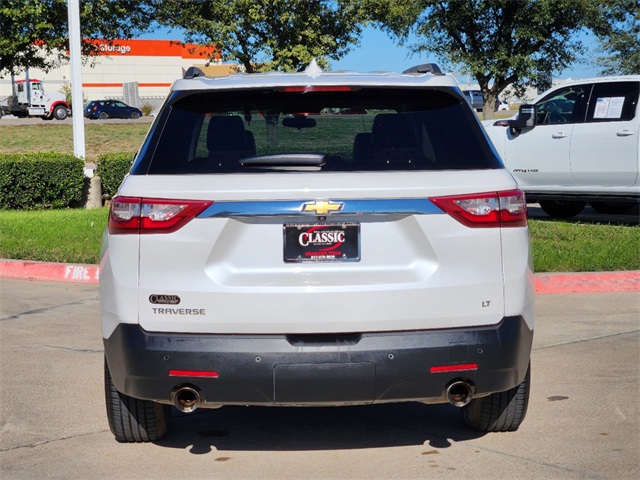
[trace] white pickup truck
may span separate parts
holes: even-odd
[[[528,202],[538,202],[546,213],[554,217],[571,217],[580,213],[588,202],[601,213],[623,213],[634,207],[640,200],[639,148],[640,142],[640,75],[607,77],[564,83],[545,92],[531,105],[522,105],[518,117],[514,119],[482,122],[496,149],[526,195]]]

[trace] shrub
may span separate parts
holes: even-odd
[[[0,209],[32,209],[78,207],[82,204],[85,180],[84,171],[84,161],[69,154],[52,153],[0,154]]]
[[[119,153],[108,153],[100,155],[97,162],[97,175],[101,178],[103,198],[108,199],[112,198],[116,193],[122,181],[131,168],[135,153],[130,153],[123,152]]]
[[[144,116],[149,116],[154,109],[153,105],[152,105],[149,103],[144,103],[140,108],[143,113]]]

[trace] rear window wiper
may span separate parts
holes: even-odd
[[[299,167],[321,167],[326,164],[325,155],[320,154],[302,153],[294,153],[290,154],[280,154],[257,156],[241,159],[239,164],[243,167]]]

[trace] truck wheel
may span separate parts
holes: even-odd
[[[593,209],[600,213],[605,214],[623,214],[627,212],[632,209],[635,205],[635,203],[592,203],[591,205]]]
[[[68,113],[67,108],[61,105],[59,105],[54,108],[52,115],[56,120],[64,120],[68,117]]]
[[[170,406],[157,403],[152,401],[137,399],[118,392],[114,387],[105,357],[104,368],[106,409],[110,430],[119,442],[149,442],[159,440],[165,435],[170,419]]]
[[[109,118],[108,114],[105,112],[101,112],[99,115],[99,119],[104,120]]]
[[[583,202],[573,202],[551,201],[540,201],[539,203],[543,211],[553,218],[570,218],[575,216],[582,212],[587,203]]]
[[[529,397],[530,377],[530,366],[529,366],[523,382],[517,386],[505,392],[498,392],[485,397],[474,399],[467,405],[461,408],[464,420],[469,427],[477,430],[489,432],[499,432],[516,431],[520,426],[526,415]]]

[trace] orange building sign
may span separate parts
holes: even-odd
[[[102,56],[116,56],[120,55],[133,56],[162,57],[180,57],[184,59],[197,59],[201,60],[210,58],[219,59],[220,55],[216,53],[215,47],[189,43],[184,44],[178,41],[166,40],[115,40],[111,42],[99,39],[85,40],[90,44],[97,46],[97,55]]]

